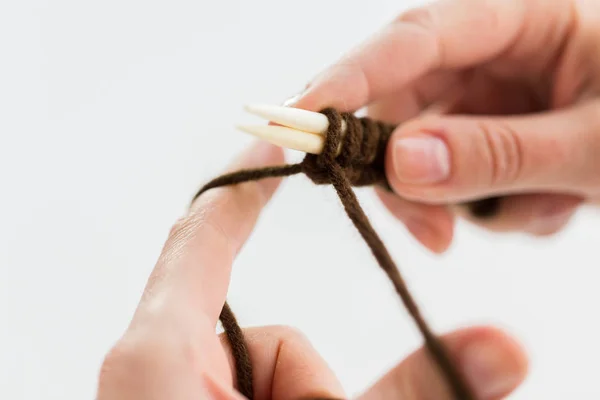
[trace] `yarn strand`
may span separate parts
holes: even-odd
[[[443,345],[435,336],[422,316],[420,311],[384,244],[373,228],[359,203],[357,198],[342,170],[338,165],[333,164],[331,170],[333,184],[347,214],[371,250],[378,263],[393,284],[394,288],[423,336],[426,346],[441,370],[446,376],[457,399],[474,399],[470,389],[464,382],[462,378],[455,368],[452,361]]]
[[[371,251],[377,262],[392,284],[401,301],[414,321],[424,340],[426,348],[441,372],[445,377],[451,391],[457,400],[475,400],[475,397],[454,363],[443,343],[436,336],[423,317],[407,286],[386,247],[370,223],[351,186],[378,185],[389,189],[384,170],[384,159],[387,142],[393,130],[393,126],[375,122],[367,118],[358,118],[349,113],[340,113],[333,109],[320,111],[328,117],[329,125],[323,150],[320,155],[308,154],[301,163],[244,170],[225,174],[210,181],[194,196],[194,200],[206,191],[213,188],[274,177],[283,177],[303,173],[316,184],[332,184],[349,218]],[[250,400],[254,399],[253,386],[252,361],[246,345],[244,336],[229,305],[225,302],[220,318],[234,356],[237,387],[241,394]],[[343,137],[341,131],[342,121],[346,122],[346,131]]]
[[[302,172],[301,163],[291,164],[258,168],[254,169],[246,169],[225,174],[222,175],[214,179],[203,186],[192,199],[192,203],[202,194],[208,190],[219,187],[239,184],[251,181],[255,181],[267,178],[291,176]]]
[[[248,349],[244,339],[243,332],[239,325],[233,312],[226,301],[219,317],[225,333],[230,344],[232,354],[235,361],[236,377],[238,384],[238,391],[249,399],[253,399],[253,370]]]
[[[227,302],[225,302],[219,317],[225,334],[230,345],[235,364],[237,387],[238,391],[250,400],[254,398],[253,389],[253,370],[249,352],[246,345],[242,331],[233,312]],[[254,169],[247,169],[224,174],[206,183],[196,194],[192,199],[192,203],[205,192],[211,189],[269,178],[291,176],[302,172],[302,168],[301,163],[276,166],[265,167]]]

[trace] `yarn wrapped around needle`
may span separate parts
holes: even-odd
[[[205,192],[213,188],[273,177],[282,177],[303,174],[317,185],[329,184],[333,186],[348,216],[371,251],[378,264],[390,281],[404,306],[414,321],[424,340],[426,348],[448,384],[455,398],[461,400],[475,400],[474,394],[459,371],[444,345],[427,324],[385,245],[371,225],[352,188],[378,185],[389,189],[384,168],[384,160],[387,143],[396,126],[328,108],[318,113],[294,109],[283,110],[269,106],[249,108],[255,113],[264,116],[281,125],[256,128],[239,127],[247,132],[277,145],[307,152],[300,163],[235,171],[218,177],[205,184],[194,197],[194,200]],[[253,383],[252,364],[242,332],[230,307],[226,302],[219,317],[233,353],[238,391],[249,399],[253,400]]]
[[[282,147],[301,151],[310,154],[319,154],[323,152],[325,140],[329,126],[329,120],[325,114],[296,108],[259,104],[252,104],[244,107],[247,112],[266,119],[279,125],[246,125],[238,126],[239,129],[258,138]],[[501,197],[491,197],[472,201],[458,205],[465,208],[474,217],[480,219],[489,219],[498,214],[501,205]],[[378,150],[385,151],[385,144],[396,126],[367,118],[362,118],[357,120],[364,124],[363,133],[373,138],[383,134],[381,138],[383,147]],[[390,189],[385,176],[380,176],[380,186],[386,189]],[[346,120],[342,118],[341,134],[343,139],[347,129]],[[383,171],[383,165],[379,164],[380,171]],[[341,148],[337,148],[339,156]]]

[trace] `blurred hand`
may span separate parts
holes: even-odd
[[[379,193],[384,203],[424,245],[436,252],[444,252],[451,243],[455,215],[461,215],[494,231],[519,231],[539,235],[553,234],[564,227],[581,203],[600,201],[600,0],[443,0],[403,13],[381,31],[320,74],[303,94],[287,103],[296,107],[317,111],[328,106],[351,112],[366,106],[369,116],[394,123],[403,123],[394,133],[388,148],[386,170],[388,178],[396,194]],[[454,204],[499,195],[505,196],[497,217],[485,221],[475,220]]]
[[[97,400],[198,400],[203,399],[230,400],[243,398],[235,389],[234,365],[227,339],[216,334],[216,324],[228,290],[232,262],[252,231],[261,211],[276,190],[279,180],[271,179],[210,190],[198,198],[188,214],[174,225],[146,287],[142,299],[126,332],[105,358],[100,373]],[[254,368],[255,400],[294,400],[310,398],[344,398],[344,391],[332,371],[301,334],[287,327],[272,326],[244,330]],[[510,337],[495,329],[482,327],[461,330],[442,337],[451,353],[481,400],[500,399],[515,389],[523,381],[527,368],[527,361],[521,349]],[[391,371],[365,393],[360,399],[444,400],[452,398],[441,377],[424,349],[419,349]],[[283,163],[283,151],[266,144],[257,144],[239,157],[232,169]]]

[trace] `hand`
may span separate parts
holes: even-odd
[[[451,243],[455,215],[460,215],[494,231],[519,231],[537,235],[552,234],[564,227],[581,203],[600,199],[600,2],[580,0],[442,0],[402,14],[375,36],[327,69],[313,81],[307,91],[287,104],[315,111],[331,106],[346,112],[366,107],[370,117],[403,125],[394,132],[387,154],[386,172],[395,194],[379,193],[384,203],[424,245],[436,252],[444,252]],[[484,221],[474,219],[454,204],[498,195],[505,196],[496,218]]]
[[[216,324],[228,290],[232,262],[252,231],[261,211],[276,190],[279,181],[271,179],[210,190],[198,198],[187,216],[174,225],[146,287],[142,299],[126,332],[105,358],[101,369],[97,400],[159,400],[242,399],[234,389],[233,361],[226,338],[216,335]],[[292,400],[311,398],[344,398],[344,391],[332,371],[301,334],[291,328],[273,326],[244,330],[254,368],[255,399]],[[504,333],[491,328],[470,328],[443,336],[451,353],[482,400],[499,399],[515,389],[525,377],[527,362],[520,347]],[[420,349],[391,371],[363,395],[361,399],[400,398],[406,400],[451,399],[444,380],[424,350]],[[283,163],[282,151],[264,143],[251,147],[231,168],[236,169]]]

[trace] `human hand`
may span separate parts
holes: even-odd
[[[553,234],[563,228],[581,203],[600,201],[600,2],[579,0],[442,0],[402,14],[367,42],[350,52],[318,76],[304,93],[286,104],[315,111],[332,106],[342,111],[353,111],[366,107],[370,117],[402,125],[394,132],[387,151],[386,174],[395,194],[378,191],[384,204],[426,246],[436,252],[444,252],[452,241],[455,215],[461,216],[494,231],[519,231],[537,235]],[[470,215],[458,203],[496,196],[503,196],[496,218],[481,220]]]
[[[261,211],[278,187],[279,179],[269,179],[209,190],[197,199],[186,216],[174,225],[149,280],[139,305],[126,332],[105,358],[100,373],[97,400],[159,400],[243,399],[235,389],[234,363],[226,337],[216,334],[216,324],[227,294],[232,263],[252,231]],[[255,399],[292,400],[316,398],[344,398],[344,391],[332,371],[301,334],[288,327],[270,326],[246,329],[244,333],[253,366]],[[520,347],[506,334],[492,328],[478,327],[457,331],[442,337],[453,357],[481,400],[499,399],[514,390],[523,381],[527,368],[527,361]],[[365,393],[360,399],[399,398],[407,400],[452,399],[444,380],[424,349],[419,349],[391,371]],[[283,163],[283,152],[276,147],[263,143],[250,147],[231,168],[238,169]]]

